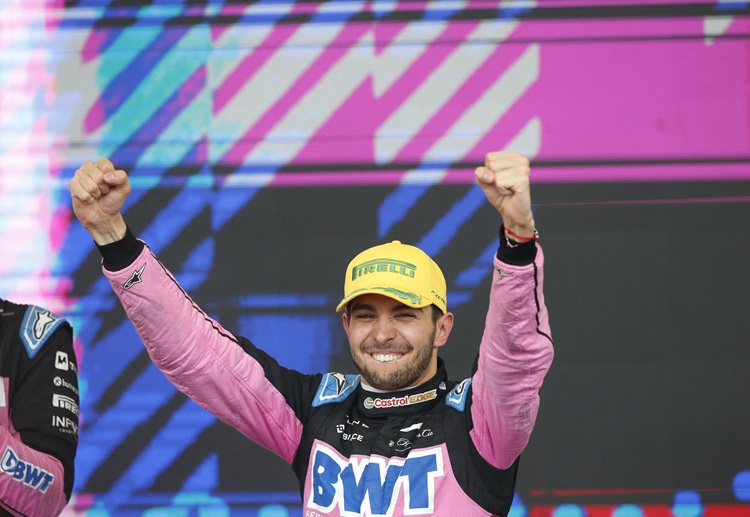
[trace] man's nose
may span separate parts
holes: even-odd
[[[377,343],[387,343],[393,340],[396,335],[396,329],[392,322],[387,318],[379,318],[373,329],[373,337]]]

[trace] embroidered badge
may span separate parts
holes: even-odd
[[[21,326],[20,333],[20,337],[27,351],[29,358],[33,358],[38,352],[55,329],[63,323],[63,319],[53,314],[48,310],[35,306],[29,306],[24,316]]]

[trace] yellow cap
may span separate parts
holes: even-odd
[[[360,253],[348,265],[344,288],[344,297],[335,309],[338,313],[355,297],[365,294],[380,294],[402,302],[410,307],[424,307],[434,303],[443,313],[447,312],[447,298],[445,277],[437,264],[419,248],[393,240],[393,242],[372,247]]]

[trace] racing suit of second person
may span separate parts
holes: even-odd
[[[48,310],[34,305],[23,305],[0,299],[0,455],[0,515],[51,517],[60,513],[71,495],[74,479],[74,463],[77,447],[79,402],[77,364],[72,343],[72,328],[66,321]]]

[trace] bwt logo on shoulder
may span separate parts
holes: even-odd
[[[311,492],[306,508],[326,513],[337,507],[341,515],[373,515],[392,517],[399,501],[406,515],[430,515],[434,512],[435,490],[435,481],[444,475],[442,448],[436,447],[413,452],[406,458],[390,458],[376,457],[347,459],[331,448],[318,443],[311,454]]]
[[[54,475],[37,466],[21,459],[9,445],[5,450],[0,463],[0,470],[13,478],[14,480],[42,493],[45,493],[49,487],[54,481]]]

